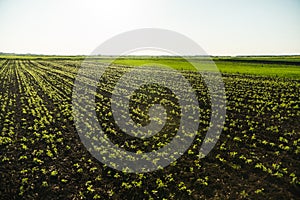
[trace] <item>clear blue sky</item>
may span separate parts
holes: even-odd
[[[181,33],[191,38],[204,48],[208,54],[217,55],[274,54],[300,54],[300,0],[208,0],[204,1],[198,0],[84,0],[5,0],[0,0],[0,52],[58,54],[88,54],[105,40],[117,34],[134,29],[150,27],[170,29]]]

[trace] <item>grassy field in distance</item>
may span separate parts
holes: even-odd
[[[245,59],[241,57],[213,57],[213,60],[221,73],[238,74],[243,74],[263,76],[282,77],[296,79],[300,79],[300,56],[287,57],[285,56],[278,56],[274,57],[248,57]],[[142,57],[141,58],[137,57],[128,58],[124,58],[115,60],[114,63],[117,64],[138,66],[139,65],[146,65],[149,63],[157,63],[167,65],[176,69],[181,70],[194,70],[194,68],[187,62],[182,59],[178,58],[166,57],[156,57],[152,58]],[[204,61],[208,58],[201,58],[191,58],[193,64]]]

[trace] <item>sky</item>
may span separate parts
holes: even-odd
[[[282,55],[295,54],[300,55],[300,0],[195,0],[78,0],[0,0],[0,52],[15,53],[24,53],[58,55],[88,55],[100,44],[110,38],[125,31],[141,28],[160,28],[172,30],[185,35],[196,42],[210,55]]]

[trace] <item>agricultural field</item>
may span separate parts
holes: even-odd
[[[215,57],[214,61],[222,73],[226,94],[226,115],[224,128],[217,143],[211,152],[204,158],[199,159],[199,150],[208,127],[211,113],[207,89],[200,75],[180,58],[164,57],[125,57],[115,60],[107,69],[99,81],[95,100],[97,117],[101,126],[105,127],[105,133],[112,142],[122,148],[134,152],[146,152],[161,148],[171,140],[178,129],[180,115],[176,96],[165,88],[153,84],[140,89],[130,98],[130,109],[132,119],[139,124],[149,124],[147,104],[163,102],[163,106],[167,108],[167,113],[170,126],[165,126],[160,133],[148,139],[139,139],[125,134],[115,123],[110,108],[110,99],[118,79],[133,67],[146,64],[165,64],[178,70],[189,81],[196,92],[200,108],[200,119],[198,133],[189,149],[177,160],[165,168],[146,173],[130,173],[113,169],[95,159],[82,143],[76,129],[72,112],[72,93],[75,79],[84,57],[18,56],[0,56],[0,199],[298,199],[300,195],[300,64],[300,57]],[[105,65],[114,59],[110,57],[99,57],[89,64]],[[206,58],[193,57],[193,62],[197,63]],[[161,74],[166,73],[161,68]]]

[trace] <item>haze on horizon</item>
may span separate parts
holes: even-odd
[[[108,1],[98,0],[67,0],[63,1],[55,0],[44,1],[34,0],[0,0],[0,52],[27,54],[72,55],[87,55],[103,42],[115,35],[138,28],[161,28],[176,31],[185,35],[195,41],[210,55],[300,55],[300,1],[296,0],[250,0],[246,1],[232,0],[225,1],[219,0],[206,1],[198,0],[191,0],[187,1],[177,0],[112,0]],[[147,54],[155,54],[153,51]]]

